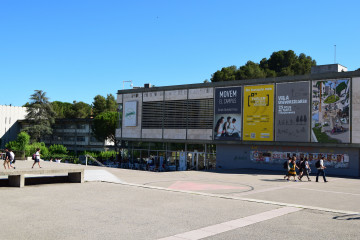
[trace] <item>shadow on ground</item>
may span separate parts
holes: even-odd
[[[69,183],[68,178],[67,176],[49,176],[45,177],[29,177],[25,178],[25,186],[37,185],[46,184],[66,183]],[[0,179],[0,187],[9,187],[8,179]]]

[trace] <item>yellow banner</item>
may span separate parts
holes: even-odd
[[[273,84],[269,85],[265,85],[247,86],[244,89],[244,104],[243,111],[244,109],[243,120],[243,140],[254,141],[273,141],[273,135],[274,113],[274,85]]]

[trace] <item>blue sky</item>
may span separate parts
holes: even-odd
[[[296,54],[304,53],[316,60],[318,64],[334,63],[334,44],[337,44],[337,62],[347,67],[351,71],[360,68],[360,21],[358,17],[359,1],[267,1],[159,0],[155,1],[69,0],[56,1],[46,0],[1,0],[0,5],[0,73],[1,93],[0,104],[22,106],[36,88],[46,92],[51,101],[83,101],[91,104],[95,95],[116,94],[117,90],[122,89],[123,81],[133,80],[134,86],[143,86],[144,82],[159,86],[198,83],[210,78],[212,73],[224,67],[232,65],[241,66],[249,60],[258,62],[264,57],[269,58],[272,52],[282,50],[294,50]],[[125,83],[125,88],[130,88],[129,83]]]

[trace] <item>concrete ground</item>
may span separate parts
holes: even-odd
[[[66,183],[66,177],[47,177],[45,185],[42,177],[28,176],[24,188],[8,188],[5,177],[0,175],[0,200],[3,204],[0,213],[0,239],[175,239],[283,239],[287,238],[306,239],[358,239],[360,231],[360,179],[328,177],[329,182],[325,183],[321,180],[317,184],[313,176],[311,182],[285,182],[281,174],[275,172],[255,170],[243,170],[220,172],[198,172],[194,171],[176,172],[151,172],[86,166],[85,184]],[[42,162],[43,168],[62,167],[69,167],[65,164]],[[31,167],[32,162],[18,162],[14,165],[20,169]]]

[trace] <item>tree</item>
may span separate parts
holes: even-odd
[[[102,141],[109,140],[114,143],[115,147],[116,150],[117,148],[118,142],[115,136],[115,132],[118,125],[119,117],[119,113],[117,112],[113,112],[107,111],[102,113],[101,113],[95,117],[93,122],[92,129],[94,137],[100,141]]]
[[[316,65],[316,61],[302,53],[298,57],[293,50],[283,51],[273,52],[269,59],[263,58],[259,64],[249,61],[243,66],[240,66],[237,70],[236,66],[225,67],[220,70],[222,71],[217,71],[212,75],[211,80],[213,82],[239,80],[249,79],[266,78],[285,76],[299,75],[310,74],[311,70],[311,67]]]
[[[41,136],[48,135],[52,134],[52,130],[51,125],[54,124],[56,114],[53,109],[46,96],[46,93],[41,90],[35,90],[35,93],[31,95],[29,104],[26,110],[27,111],[26,120],[30,121],[32,124],[24,129],[30,136],[32,140],[40,141]]]
[[[98,95],[94,97],[93,106],[93,115],[96,116],[101,113],[105,111],[106,111],[107,105],[106,99],[102,96],[100,95]]]
[[[68,116],[68,118],[86,118],[90,117],[91,113],[91,105],[88,104],[81,101],[79,102],[74,101],[72,105],[72,115]]]
[[[109,111],[117,111],[117,103],[114,96],[111,94],[107,94],[106,103],[106,110]]]

